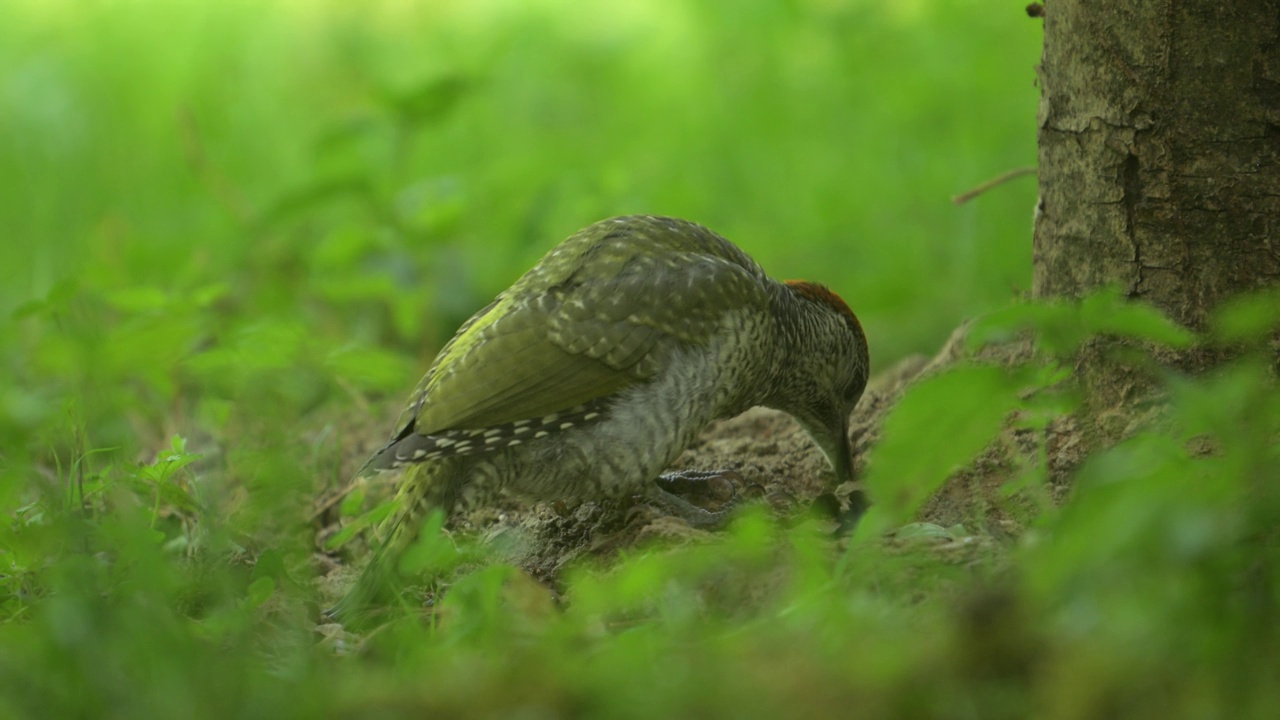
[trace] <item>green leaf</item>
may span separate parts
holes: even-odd
[[[357,486],[344,497],[340,505],[340,515],[343,517],[353,517],[359,514],[363,507],[366,494],[363,486]]]
[[[1051,354],[1065,356],[1074,354],[1083,343],[1093,336],[1107,334],[1143,340],[1173,347],[1187,347],[1195,341],[1195,334],[1171,320],[1150,305],[1124,298],[1116,290],[1108,289],[1090,295],[1078,302],[1051,301],[1016,304],[990,313],[975,322],[967,341],[970,347],[977,347],[986,343],[1006,341],[1019,332],[1031,330],[1035,333],[1038,345]]]
[[[1080,313],[1083,327],[1091,334],[1112,334],[1154,342],[1172,347],[1187,347],[1195,341],[1195,334],[1174,322],[1152,306],[1142,303],[1124,300],[1116,291],[1104,291],[1087,297],[1081,302]]]
[[[919,508],[951,474],[968,463],[990,443],[1000,430],[1005,417],[1019,405],[1018,392],[1020,385],[1006,370],[994,367],[965,367],[927,379],[911,389],[885,419],[882,442],[873,450],[865,481],[874,505],[858,527],[856,538],[870,537],[914,519]]]
[[[255,579],[266,577],[274,578],[279,577],[288,577],[283,553],[275,549],[263,551],[255,560],[251,577]]]
[[[160,311],[172,306],[172,300],[168,292],[158,287],[152,286],[136,286],[116,289],[106,293],[105,300],[116,309],[126,313],[144,313]]]
[[[366,528],[379,524],[393,513],[398,506],[397,502],[393,499],[382,503],[363,515],[357,518],[332,536],[325,542],[326,550],[336,550],[344,545]]]
[[[361,523],[353,523],[344,527],[336,533],[328,538],[325,543],[325,548],[330,551],[339,549],[352,539],[368,525]]]
[[[404,575],[415,575],[430,572],[435,573],[447,571],[456,566],[462,556],[449,537],[442,532],[445,518],[441,511],[435,509],[425,519],[414,542],[405,552],[399,561],[399,570]]]
[[[471,90],[473,85],[470,79],[456,75],[429,80],[406,92],[400,93],[387,92],[386,100],[400,121],[410,125],[423,125],[445,118]]]
[[[1214,336],[1221,341],[1230,343],[1251,341],[1264,338],[1280,326],[1280,291],[1274,288],[1237,297],[1226,303],[1215,312],[1212,323]]]
[[[452,614],[453,631],[462,636],[490,635],[504,631],[511,617],[510,609],[504,602],[504,589],[509,579],[517,575],[518,571],[509,565],[495,564],[476,571],[461,578],[450,588],[441,605]]]
[[[74,278],[67,278],[60,281],[41,299],[34,299],[21,303],[12,313],[12,318],[17,320],[39,315],[49,316],[66,309],[67,305],[82,291],[78,280]]]
[[[274,593],[276,588],[276,584],[273,578],[263,576],[254,581],[247,587],[247,594],[245,602],[246,606],[250,608],[259,607],[269,599]]]

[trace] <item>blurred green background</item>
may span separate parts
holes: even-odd
[[[1072,423],[1074,350],[1096,332],[1182,346],[1195,340],[1151,310],[1105,294],[1077,304],[1019,306],[983,321],[987,338],[1035,328],[1046,353],[1019,367],[965,367],[918,382],[890,412],[863,477],[876,504],[860,527],[896,531],[838,546],[824,527],[746,507],[728,531],[679,549],[630,548],[605,569],[575,562],[550,590],[497,559],[476,563],[467,534],[423,533],[413,553],[429,560],[430,617],[411,604],[366,638],[321,623],[320,604],[362,558],[357,541],[335,552],[315,502],[342,484],[454,328],[573,230],[610,215],[647,211],[698,220],[740,244],[778,278],[803,277],[832,285],[864,320],[877,369],[911,352],[932,352],[961,320],[1007,304],[1029,286],[1033,181],[1024,177],[957,208],[950,196],[1035,159],[1036,64],[1042,29],[1018,3],[975,0],[462,0],[455,2],[300,0],[0,0],[0,718],[15,717],[866,717],[1273,717],[1280,652],[1279,399],[1273,376],[1277,296],[1262,294],[1216,317],[1214,331],[1241,359],[1195,380],[1164,372],[1159,422],[1113,417],[1132,436],[1107,451],[1079,448]],[[974,515],[950,529],[916,521],[922,503],[961,466],[990,479],[1003,516]],[[347,530],[358,529],[374,499],[355,490],[336,509]]]
[[[877,369],[906,354],[934,350],[961,319],[1004,304],[1028,286],[1034,181],[1023,179],[957,208],[951,196],[1001,172],[1034,163],[1035,66],[1042,30],[1016,3],[841,0],[566,0],[418,2],[399,0],[0,0],[0,509],[0,716],[57,708],[55,715],[118,713],[121,717],[309,714],[330,699],[339,676],[351,707],[400,684],[380,666],[349,676],[313,647],[316,532],[310,506],[392,421],[381,408],[402,398],[455,327],[572,231],[605,217],[629,213],[667,214],[700,221],[747,249],[774,277],[819,280],[843,295],[864,321]],[[652,634],[600,649],[616,663],[584,667],[576,648],[598,623],[586,615],[550,631],[560,641],[504,656],[502,613],[491,611],[500,584],[459,592],[485,606],[479,635],[428,635],[445,643],[412,643],[410,668],[442,680],[443,704],[466,703],[458,677],[483,687],[514,683],[520,657],[561,657],[541,670],[550,693],[558,676],[607,707],[618,678],[687,637],[688,623],[645,629]],[[658,567],[636,585],[644,596],[678,569]],[[508,658],[491,676],[457,664],[460,652],[480,664]],[[880,622],[861,614],[841,627],[861,636]],[[807,555],[815,578],[829,571],[822,550]],[[804,645],[817,616],[793,615]],[[758,522],[743,548],[768,546]]]
[[[949,197],[1001,171],[1034,163],[1035,64],[1042,31],[1016,7],[974,2],[620,0],[616,2],[7,2],[0,28],[0,268],[0,317],[49,294],[91,296],[113,311],[92,324],[109,337],[122,315],[208,307],[232,326],[175,328],[158,319],[141,340],[165,359],[101,358],[183,383],[196,356],[228,343],[223,332],[239,323],[286,322],[324,354],[346,347],[377,347],[415,355],[420,365],[458,324],[570,232],[607,216],[643,211],[698,220],[743,246],[775,276],[821,280],[843,294],[868,327],[878,368],[910,351],[930,351],[963,318],[1004,302],[1028,285],[1033,181],[1025,179],[957,209]],[[51,372],[29,353],[44,331],[27,323],[4,331],[5,356],[17,378]],[[355,379],[362,388],[391,391],[410,388],[413,372],[400,378]]]

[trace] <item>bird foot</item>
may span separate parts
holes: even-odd
[[[710,471],[684,470],[665,473],[655,480],[657,484],[663,491],[679,496],[704,509],[708,509],[735,502],[737,498],[736,486],[744,483],[742,476],[735,471],[726,469]]]
[[[695,528],[710,530],[720,529],[727,523],[737,498],[735,483],[742,483],[743,479],[737,472],[730,470],[704,471],[683,470],[665,473],[656,480],[657,491],[648,498],[657,507],[681,518]]]

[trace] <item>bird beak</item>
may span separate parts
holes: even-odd
[[[830,443],[833,449],[827,454],[835,473],[837,485],[851,481],[853,477],[853,464],[852,451],[848,436],[848,416],[843,416],[838,423]]]
[[[808,432],[825,454],[835,474],[836,485],[851,481],[853,477],[853,466],[852,451],[848,436],[848,416],[843,416],[833,422],[829,423],[823,423],[816,428],[810,427]]]

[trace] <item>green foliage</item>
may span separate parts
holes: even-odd
[[[1073,407],[1066,356],[1098,332],[1182,347],[1195,340],[1149,309],[1103,294],[1076,304],[1026,304],[990,315],[973,333],[982,342],[1032,329],[1051,359],[1028,366],[968,365],[918,383],[891,413],[864,477],[876,504],[853,540],[837,540],[816,520],[785,524],[750,508],[724,533],[699,545],[634,549],[617,564],[570,567],[554,592],[514,567],[480,557],[483,544],[445,538],[433,517],[401,568],[433,578],[430,616],[393,609],[389,624],[361,639],[320,624],[317,550],[337,550],[392,509],[357,490],[338,505],[345,529],[320,539],[311,517],[314,499],[346,479],[337,461],[368,435],[366,398],[399,398],[451,330],[568,232],[611,213],[658,212],[698,219],[739,242],[777,276],[807,276],[838,288],[865,321],[877,364],[936,345],[960,318],[997,306],[1028,283],[1030,183],[1005,187],[957,210],[946,197],[1032,157],[1038,27],[1010,8],[974,2],[902,3],[650,0],[596,5],[546,0],[530,3],[7,3],[0,31],[0,461],[0,717],[483,716],[699,716],[1267,716],[1276,691],[1279,400],[1268,358],[1278,316],[1275,293],[1246,297],[1217,314],[1211,339],[1246,354],[1207,378],[1166,378],[1167,417],[1082,466],[1067,505],[1038,504],[1022,538],[993,537],[979,517],[949,528],[912,522],[931,493],[1011,427],[1034,438]],[[1043,449],[1004,478],[1010,494],[1048,492]]]
[[[1032,329],[1040,347],[1056,356],[1065,357],[1073,355],[1086,340],[1099,335],[1113,335],[1144,340],[1176,348],[1191,346],[1194,339],[1192,333],[1172,321],[1150,306],[1126,301],[1114,289],[1091,295],[1078,302],[1023,303],[1009,306],[988,314],[973,328],[968,338],[971,346],[1010,337],[1015,332]]]
[[[1277,648],[1275,618],[1280,562],[1274,529],[1280,501],[1272,476],[1280,461],[1280,395],[1265,365],[1249,355],[1204,379],[1171,379],[1167,420],[1094,457],[1078,473],[1071,502],[1043,510],[1033,532],[1006,546],[965,530],[907,523],[886,539],[871,532],[909,519],[933,487],[999,435],[1007,415],[1058,415],[1070,406],[1043,402],[1065,379],[1056,369],[963,366],[915,385],[889,418],[866,480],[879,505],[844,549],[815,521],[783,528],[766,513],[748,511],[714,541],[676,549],[642,549],[607,567],[580,566],[567,577],[558,597],[519,570],[453,545],[433,515],[400,569],[446,578],[426,624],[410,613],[377,631],[357,657],[328,658],[344,641],[315,644],[310,634],[315,608],[302,560],[294,550],[247,550],[226,534],[226,518],[186,491],[200,461],[179,437],[150,464],[85,476],[99,501],[85,505],[51,497],[13,510],[2,539],[8,563],[0,677],[13,680],[2,695],[11,714],[92,713],[111,702],[125,714],[182,712],[200,716],[272,712],[279,715],[570,712],[626,717],[689,713],[749,718],[791,712],[842,714],[851,706],[882,716],[947,714],[968,717],[1051,713],[1084,718],[1119,709],[1129,716],[1167,717],[1206,707],[1249,717],[1266,711],[1276,688],[1267,667]],[[151,529],[166,519],[194,519],[212,539],[194,554]],[[953,444],[936,454],[906,451],[911,436],[926,445]],[[147,500],[164,492],[160,515]],[[95,456],[70,462],[71,476]],[[1021,471],[1042,478],[1043,467]]]
[[[1010,373],[996,367],[965,367],[921,381],[896,405],[884,423],[883,438],[875,450],[873,464],[864,481],[876,502],[857,529],[859,538],[873,537],[913,519],[920,507],[952,473],[969,463],[996,435],[1006,417],[1018,406],[1018,385]]]
[[[1280,325],[1280,291],[1269,289],[1238,297],[1227,303],[1217,311],[1213,328],[1214,337],[1225,342],[1234,343],[1246,343],[1268,338]]]

